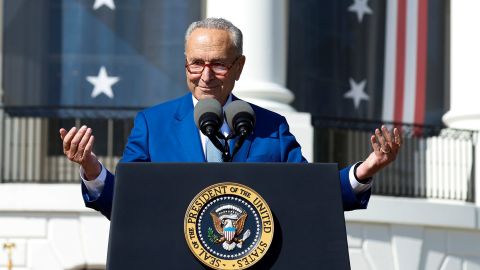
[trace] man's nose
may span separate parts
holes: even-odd
[[[208,81],[213,79],[214,77],[215,79],[215,75],[213,71],[210,66],[206,65],[203,70],[202,73],[201,79],[204,81]]]

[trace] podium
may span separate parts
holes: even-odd
[[[198,261],[187,246],[184,233],[184,220],[186,211],[193,198],[206,187],[221,182],[232,182],[242,184],[256,191],[268,204],[273,214],[275,230],[270,248],[261,260],[248,269],[270,269],[275,270],[308,269],[350,269],[347,241],[337,164],[255,163],[121,163],[117,166],[114,201],[111,218],[107,263],[108,270],[154,269],[210,269]]]

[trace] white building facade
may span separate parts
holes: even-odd
[[[394,269],[469,270],[480,269],[480,199],[475,203],[441,200],[393,197],[372,195],[368,209],[345,213],[351,268],[360,270],[367,269]],[[12,261],[16,270],[104,269],[108,242],[109,222],[101,215],[84,207],[80,192],[80,185],[64,184],[0,184],[0,245],[14,243]],[[287,59],[287,0],[245,0],[241,1],[225,0],[206,0],[205,5],[205,17],[223,17],[230,20],[244,32],[244,50],[247,60],[242,77],[234,92],[242,98],[286,115],[294,134],[302,145],[305,158],[313,160],[313,129],[309,114],[295,111],[289,104],[295,96],[286,86]],[[476,83],[476,63],[480,62],[480,38],[473,34],[475,25],[480,25],[480,17],[475,12],[480,9],[480,2],[473,0],[451,0],[451,48],[450,61],[451,81],[450,88],[451,102],[450,110],[443,118],[448,127],[480,130],[480,107],[475,104],[480,98],[480,90]],[[0,252],[0,270],[8,269],[8,252],[3,248]],[[476,185],[474,198],[480,198],[480,185]],[[480,164],[477,158],[472,165],[478,171]],[[469,177],[467,175],[453,177]]]

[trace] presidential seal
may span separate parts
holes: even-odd
[[[257,263],[266,253],[272,242],[274,230],[273,215],[264,199],[257,193],[248,187],[237,183],[227,182],[210,186],[201,191],[191,202],[186,212],[184,222],[185,238],[190,249],[197,259],[207,266],[214,269],[245,269]]]

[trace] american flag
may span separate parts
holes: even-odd
[[[425,124],[441,124],[441,118],[448,109],[448,41],[448,15],[448,1],[440,0],[355,0],[321,1],[306,0],[304,1],[290,1],[289,54],[288,86],[296,95],[295,105],[297,109],[310,112],[316,116]]]
[[[197,0],[25,0],[4,0],[3,86],[5,91],[5,106],[33,107],[51,111],[63,107],[115,108],[146,107],[183,94],[187,91],[184,75],[184,33],[190,22],[201,19],[201,2]]]

